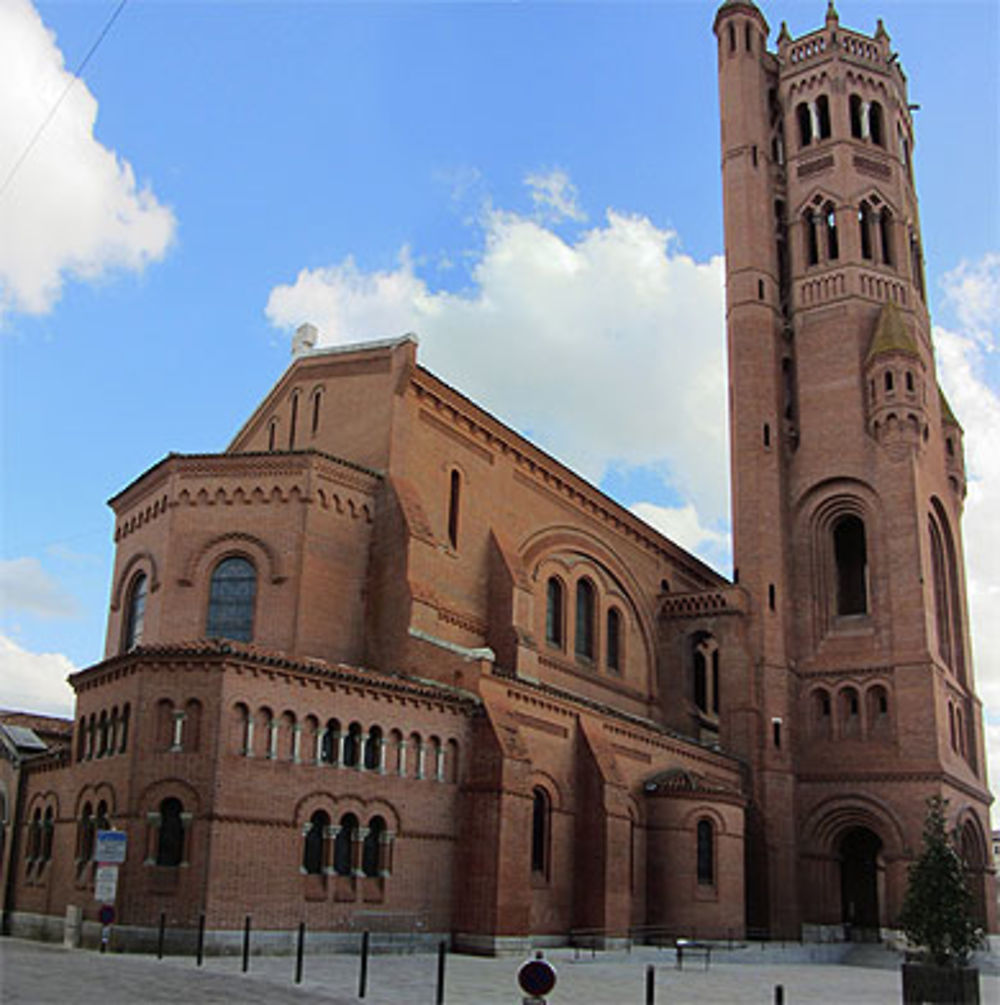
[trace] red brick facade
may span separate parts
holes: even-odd
[[[95,919],[93,831],[109,825],[129,835],[116,902],[121,941],[148,945],[162,912],[172,928],[192,929],[202,913],[216,941],[235,940],[248,913],[258,931],[338,933],[366,927],[449,935],[457,947],[486,952],[586,929],[610,940],[642,927],[711,939],[759,929],[790,936],[809,926],[891,926],[931,793],[949,797],[981,903],[993,907],[983,746],[968,650],[959,520],[964,489],[959,428],[937,392],[927,314],[906,247],[919,236],[916,199],[898,139],[912,136],[901,71],[889,60],[888,37],[842,32],[831,14],[824,30],[766,52],[766,25],[754,4],[736,0],[717,12],[727,249],[736,583],[728,582],[418,365],[414,339],[319,350],[302,330],[293,362],[223,455],[167,456],[112,500],[117,548],[104,661],[73,676],[78,702],[71,749],[29,763],[11,839],[4,916],[13,931],[57,932],[69,906]],[[815,203],[816,256],[803,220]],[[872,231],[861,246],[858,199]]]

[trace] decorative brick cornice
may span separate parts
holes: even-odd
[[[671,594],[665,596],[660,602],[660,617],[665,619],[688,618],[697,618],[720,615],[743,614],[749,610],[749,602],[747,594],[739,586],[724,589]]]
[[[138,673],[144,666],[179,662],[193,667],[209,664],[222,672],[234,664],[257,670],[283,673],[293,677],[324,681],[441,704],[467,715],[477,714],[483,704],[476,695],[455,686],[406,674],[338,664],[333,665],[321,660],[296,660],[278,652],[249,644],[213,639],[137,647],[128,653],[115,656],[70,676],[70,683],[78,691],[105,683],[126,668]]]

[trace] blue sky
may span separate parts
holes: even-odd
[[[2,387],[2,581],[0,703],[69,710],[64,672],[101,658],[112,553],[109,497],[168,451],[221,451],[288,362],[288,332],[299,320],[315,320],[327,341],[354,341],[418,331],[423,362],[728,573],[729,569],[721,278],[722,237],[715,51],[709,3],[495,4],[186,3],[131,0],[0,199],[0,359]],[[998,154],[1000,23],[995,2],[838,3],[841,25],[869,33],[882,16],[919,104],[915,159],[931,300],[941,352],[941,378],[964,425],[971,479],[966,535],[980,692],[1000,712],[1000,629],[988,615],[1000,592],[1000,533],[991,527],[1000,502],[998,320],[1000,181]],[[76,68],[117,5],[113,2],[0,0],[0,180],[63,90],[66,67]],[[763,4],[774,37],[783,19],[794,36],[821,26],[825,2]],[[989,726],[1000,749],[1000,714]]]

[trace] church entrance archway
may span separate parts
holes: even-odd
[[[845,831],[839,842],[841,893],[841,915],[848,937],[855,941],[879,941],[879,858],[882,847],[882,840],[870,829],[858,826]]]

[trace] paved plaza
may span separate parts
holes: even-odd
[[[209,957],[200,968],[193,958],[109,954],[7,938],[0,940],[0,998],[6,1005],[92,1003],[107,1005],[166,1002],[329,1003],[357,1003],[359,958],[351,955],[306,955],[302,984],[294,984],[295,957],[252,957],[249,974],[242,974],[240,957]],[[888,955],[883,967],[796,962],[754,963],[712,962],[707,972],[700,960],[677,972],[672,951],[643,948],[575,959],[572,950],[552,950],[545,955],[558,970],[558,986],[548,1000],[553,1004],[622,1005],[645,1002],[646,969],[654,964],[656,1005],[687,1003],[774,1003],[776,985],[783,985],[786,1005],[872,1005],[900,1000],[900,975]],[[515,981],[519,959],[447,956],[445,1002],[449,1005],[521,1005]],[[369,980],[365,1002],[380,1005],[435,1002],[437,959],[432,953],[407,955],[373,955],[369,961]],[[982,1001],[1000,1001],[1000,977],[982,975]]]

